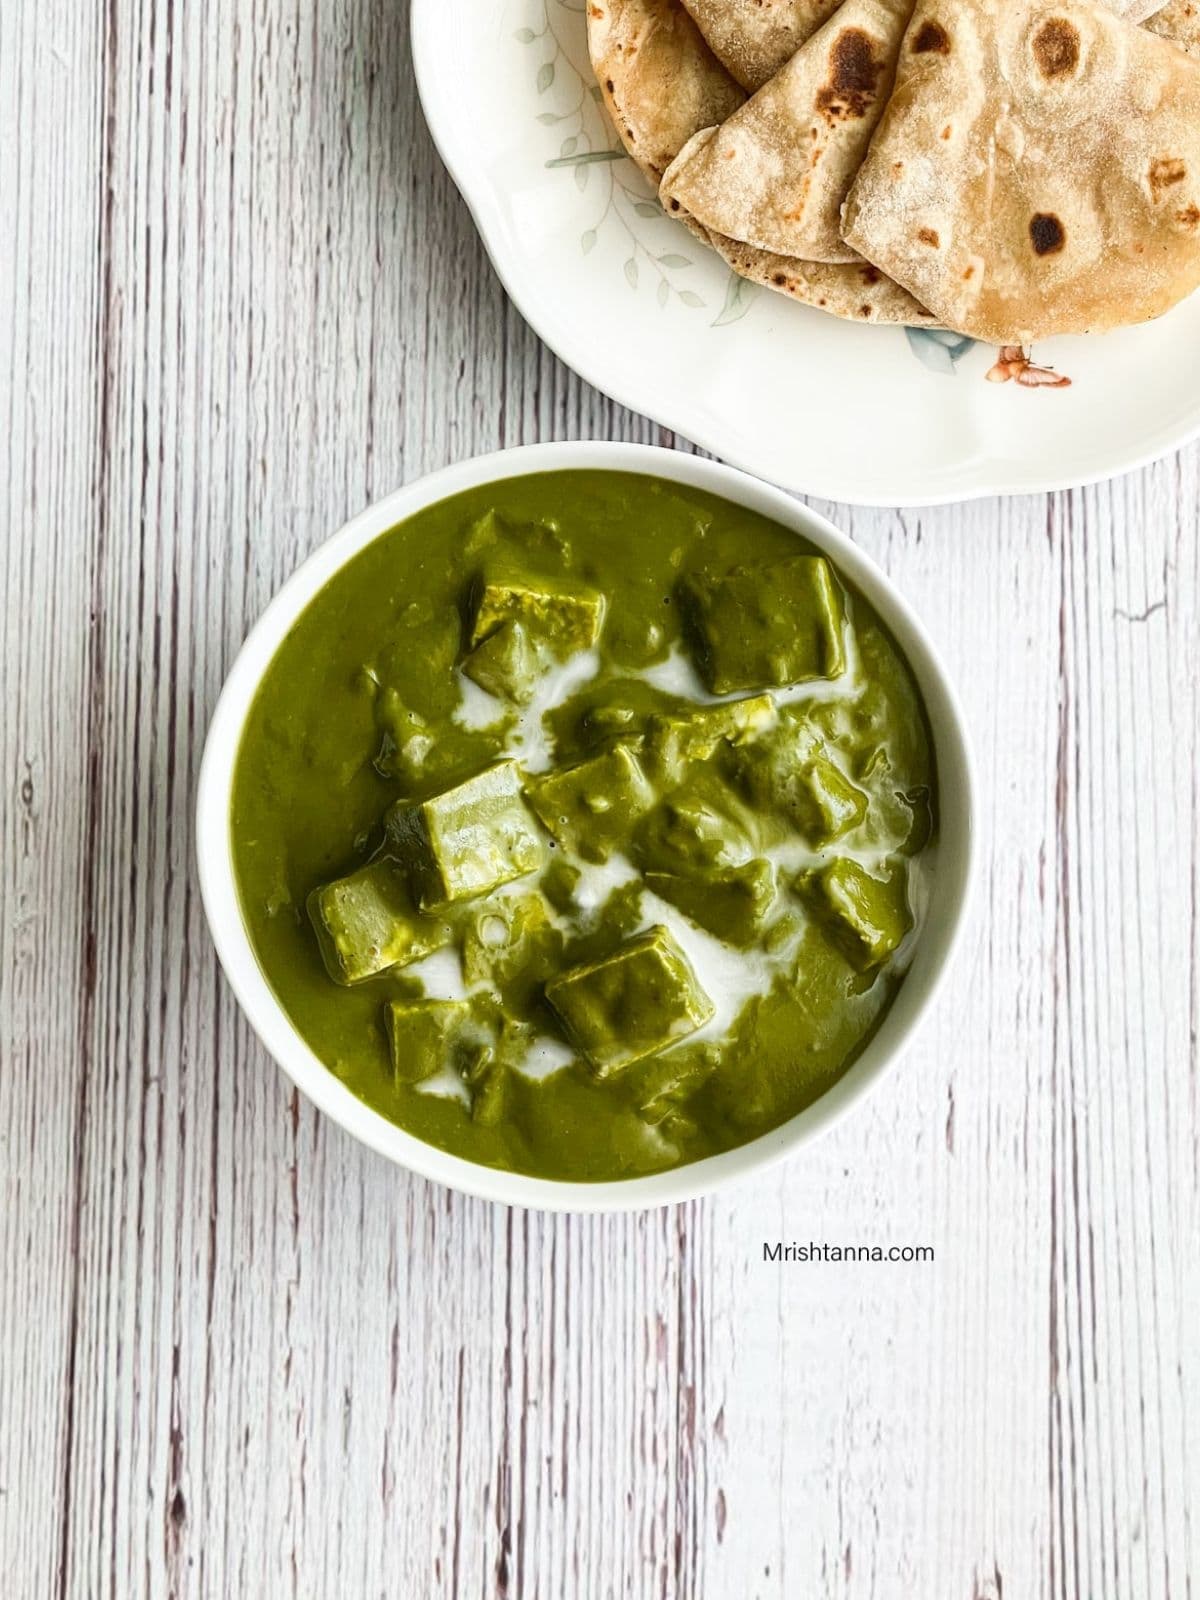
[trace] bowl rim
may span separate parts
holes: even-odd
[[[476,1198],[533,1209],[582,1213],[636,1210],[699,1198],[776,1164],[841,1120],[897,1062],[942,986],[965,925],[974,875],[976,804],[973,764],[961,705],[941,658],[915,613],[879,566],[832,523],[783,491],[730,466],[657,446],[606,441],[563,441],[517,447],[476,456],[421,477],[366,508],[315,549],[279,590],[251,630],[228,673],[208,729],[196,796],[196,855],[202,902],[217,954],[237,1002],[266,1051],[312,1103],[360,1142],[408,1170]],[[232,781],[242,730],[261,679],[292,624],[333,575],[376,539],[420,511],[465,490],[519,476],[567,470],[603,470],[648,476],[709,492],[778,521],[822,549],[879,612],[915,673],[933,734],[938,773],[940,829],[931,914],[904,982],[868,1045],[849,1071],[805,1111],[747,1144],[659,1174],[593,1183],[550,1180],[481,1165],[441,1150],[396,1126],[353,1094],[317,1057],[291,1022],[262,972],[242,915],[234,873],[230,816]]]

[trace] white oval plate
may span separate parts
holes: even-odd
[[[1094,338],[1063,338],[1037,346],[1036,359],[1070,376],[1071,388],[1033,389],[984,381],[996,351],[933,333],[851,325],[743,283],[681,225],[663,215],[598,105],[587,56],[583,0],[412,0],[413,50],[421,99],[437,147],[468,204],[504,286],[527,320],[554,351],[594,386],[730,462],[797,492],[868,505],[910,505],[1077,486],[1143,465],[1200,433],[1200,380],[1182,352],[1200,345],[1200,293],[1156,323]]]

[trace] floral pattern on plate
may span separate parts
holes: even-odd
[[[695,257],[677,247],[681,241],[693,241],[663,209],[625,151],[607,115],[587,57],[583,6],[564,0],[539,0],[528,7],[532,17],[513,32],[516,39],[531,50],[536,94],[554,99],[535,118],[558,142],[557,153],[545,158],[546,169],[570,171],[579,192],[594,196],[596,211],[578,239],[583,256],[591,253],[605,227],[622,229],[630,247],[623,268],[625,281],[634,292],[651,282],[659,307],[664,308],[674,299],[691,310],[714,310],[704,296],[679,276],[695,266]],[[724,300],[712,320],[712,326],[727,326],[746,315],[757,289],[730,271]]]

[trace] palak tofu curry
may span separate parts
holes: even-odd
[[[663,1170],[746,1142],[799,1113],[847,1071],[889,1007],[910,958],[928,889],[937,824],[934,761],[925,713],[911,671],[876,614],[825,559],[788,529],[715,497],[649,477],[603,472],[563,472],[506,480],[431,507],[363,549],[311,602],[273,659],[251,710],[237,760],[231,826],[243,911],[262,969],[293,1023],[328,1069],[381,1114],[422,1139],[478,1163],[564,1180],[607,1181]]]

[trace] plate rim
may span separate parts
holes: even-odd
[[[812,472],[782,475],[714,438],[700,415],[693,426],[684,402],[673,418],[675,407],[647,409],[621,380],[600,375],[585,345],[572,339],[569,328],[556,322],[551,331],[533,303],[535,297],[521,286],[521,274],[499,246],[506,231],[483,216],[485,199],[464,172],[464,156],[452,150],[443,118],[430,109],[435,99],[430,87],[436,77],[429,51],[427,18],[445,5],[446,0],[411,0],[409,32],[415,82],[425,124],[440,159],[465,204],[486,254],[508,298],[537,337],[572,371],[609,400],[686,440],[719,461],[799,496],[873,509],[905,509],[961,504],[983,499],[1057,493],[1090,487],[1143,469],[1174,454],[1200,438],[1200,398],[1194,415],[1183,430],[1161,430],[1155,440],[1100,468],[1071,473],[1035,472],[1026,479],[1008,479],[990,462],[992,476],[980,482],[952,486],[930,493],[908,488],[863,491],[837,477],[823,479],[819,459],[810,458]]]

